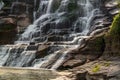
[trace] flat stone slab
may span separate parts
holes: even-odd
[[[58,77],[58,75],[55,71],[42,69],[37,69],[23,68],[12,68],[0,67],[0,80],[47,80],[56,79],[54,78]]]

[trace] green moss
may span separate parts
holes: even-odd
[[[70,0],[70,2],[69,2],[67,7],[69,12],[76,10],[78,7],[76,0]]]
[[[100,69],[101,65],[97,64],[93,67],[92,72],[98,72]]]
[[[111,63],[110,61],[103,61],[105,62],[101,62],[94,65],[92,69],[92,72],[96,72],[100,71],[101,68],[102,70],[102,67],[109,67]]]
[[[69,3],[68,6],[68,11],[72,11],[76,9],[77,7],[78,6],[74,3]]]
[[[98,52],[103,51],[104,45],[105,44],[104,41],[104,34],[103,36],[97,37],[91,45],[92,46],[94,46],[94,50],[96,51],[100,51]]]
[[[116,0],[118,4],[118,7],[120,7],[120,1],[118,0]]]
[[[120,3],[119,1],[118,6],[120,9]]]
[[[114,20],[111,26],[110,31],[110,35],[115,36],[120,35],[120,13],[114,17]]]
[[[96,45],[100,45],[103,44],[103,36],[101,36],[97,38],[95,42]]]

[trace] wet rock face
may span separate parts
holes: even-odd
[[[64,63],[59,69],[74,69],[74,68],[82,65],[86,63],[87,62],[93,61],[99,59],[97,58],[101,57],[104,51],[105,46],[104,37],[102,36],[97,36],[99,37],[94,37],[90,39],[87,41],[86,40],[86,45],[85,46],[80,48],[81,49],[71,51],[70,53],[69,51],[68,57],[69,55],[69,59],[65,62]]]
[[[12,31],[8,31],[4,32],[5,31],[1,32],[0,33],[0,37],[1,35],[0,39],[0,43],[1,45],[8,44],[13,44],[14,41],[17,33],[16,30],[10,30]]]
[[[100,60],[102,61],[96,60],[98,61],[89,62],[91,63],[86,63],[86,64],[76,68],[77,69],[73,69],[73,73],[71,74],[76,78],[73,80],[119,80],[120,78],[120,68],[119,70],[120,63],[117,61],[110,61]]]
[[[39,0],[36,0],[36,4],[34,1],[34,0],[31,1],[27,0],[17,0],[19,1],[15,0],[10,1],[12,0],[5,0],[3,1],[5,5],[4,6],[0,11],[0,16],[1,14],[0,18],[7,18],[5,17],[14,19],[15,18],[16,23],[19,28],[19,31],[20,33],[24,31],[25,28],[33,22],[33,11],[37,10],[39,5]]]
[[[65,62],[62,66],[62,68],[69,69],[77,67],[82,65],[86,63],[86,62],[93,61],[97,59],[103,55],[105,51],[108,55],[108,53],[113,53],[111,54],[118,53],[119,53],[119,48],[120,50],[119,43],[120,45],[119,40],[120,42],[119,37],[113,38],[115,37],[104,37],[104,33],[105,35],[106,33],[109,29],[109,27],[111,24],[113,20],[113,16],[117,13],[116,12],[113,14],[110,13],[112,10],[113,12],[117,10],[118,11],[119,11],[119,7],[118,9],[117,6],[118,4],[114,1],[108,1],[106,2],[101,6],[105,8],[102,9],[108,12],[102,12],[106,15],[100,16],[96,16],[94,21],[93,22],[92,27],[91,25],[90,32],[92,32],[88,35],[94,36],[99,35],[96,37],[94,37],[87,40],[85,38],[85,43],[86,45],[82,48],[80,48],[77,52],[76,54],[76,52],[72,52],[72,56],[73,55],[71,59]],[[101,35],[102,33],[102,37]]]
[[[103,54],[104,50],[107,50],[113,53],[118,53],[120,49],[119,46],[120,39],[118,39],[114,40],[114,38],[106,39],[105,40],[103,36],[96,36],[89,39],[85,39],[85,43],[86,43],[83,47],[77,48],[79,49],[69,51],[62,64],[59,69],[67,69],[73,72],[72,76],[76,76],[74,80],[119,80],[120,73],[119,68],[120,67],[119,63],[119,59],[118,58],[118,62],[111,61],[110,63],[106,61],[100,62],[95,62],[94,60],[98,59]],[[13,57],[14,60],[13,63],[16,62],[16,64],[12,64],[11,59],[11,58],[6,59],[8,60],[6,64],[4,65],[8,66],[15,66],[27,67],[32,65],[32,61],[37,58],[37,59],[47,56],[49,51],[52,53],[53,53],[61,48],[57,46],[52,47],[49,45],[39,45],[41,46],[32,45],[33,43],[31,45],[27,46],[26,50],[24,51],[25,48],[23,47],[18,49],[18,48],[13,49],[10,51],[11,55],[10,57]],[[65,39],[61,35],[67,34],[69,35],[70,34],[69,31],[73,31],[71,24],[74,21],[73,18],[77,19],[77,14],[74,14],[71,18],[71,14],[67,13],[68,16],[63,19],[63,21],[62,21],[57,24],[55,24],[55,18],[52,16],[51,20],[46,24],[45,23],[42,27],[42,35],[47,34],[51,32],[50,29],[53,29],[53,33],[48,37],[48,41],[61,41]],[[24,27],[28,25],[30,23],[26,23],[29,22],[31,20],[30,18],[32,14],[27,13],[26,11],[31,12],[28,10],[32,10],[33,8],[32,3],[29,1],[24,2],[24,0],[19,0],[19,2],[12,2],[14,3],[11,15],[13,14],[12,18],[6,20],[5,26],[6,28],[6,25],[12,25],[16,24],[21,27]],[[110,6],[104,6],[106,12],[104,12],[105,16],[96,16],[94,20],[93,28],[91,28],[91,32],[94,32],[87,35],[93,36],[99,34],[104,31],[106,31],[109,29],[101,29],[102,28],[108,27],[111,24],[112,20],[113,16],[116,14],[116,9]],[[47,62],[49,63],[45,63],[40,67],[43,68],[51,68],[52,66],[64,52],[64,51],[61,52],[56,54],[52,59]],[[36,30],[36,34],[32,35],[38,37],[40,36],[40,32],[37,32]],[[76,28],[75,31],[76,32],[82,31],[82,28]],[[22,53],[21,55],[15,55],[14,54],[17,49],[19,54]],[[54,32],[54,31],[55,27],[56,28],[60,31]],[[13,16],[16,20],[14,24]],[[21,57],[17,60],[16,57],[20,57],[19,56]],[[38,76],[37,74],[36,79],[38,79],[39,75]],[[94,3],[92,4],[95,4],[93,0],[90,1]],[[59,16],[59,20],[62,16]],[[20,24],[24,22],[26,24]],[[95,31],[98,29],[99,29],[101,30]],[[18,63],[21,61],[22,61],[20,64]],[[33,74],[28,74],[31,75],[35,75]],[[54,34],[58,34],[57,36]],[[37,50],[39,51],[36,52],[36,49]],[[35,51],[35,52],[31,52],[31,51]],[[76,25],[79,25],[79,21],[78,24]],[[71,40],[72,42],[72,39],[68,39]],[[59,49],[55,48],[58,47]],[[48,18],[47,16],[46,20]],[[90,63],[86,63],[89,62],[91,62]],[[62,78],[58,79],[61,80],[61,79]],[[98,5],[93,5],[96,6]],[[21,11],[16,11],[19,10]],[[67,14],[62,14],[65,15]],[[40,24],[42,23],[37,23]],[[27,56],[29,57],[24,57]],[[25,61],[23,60],[26,59]],[[92,62],[89,61],[94,61]],[[113,64],[116,63],[118,64]],[[12,76],[14,75],[9,75]],[[111,12],[112,10],[112,14]],[[16,16],[17,14],[17,18]],[[69,23],[70,21],[70,25]]]
[[[12,4],[13,6],[11,12],[13,14],[18,14],[18,15],[26,12],[26,4],[21,2],[13,2]]]
[[[57,16],[58,12],[57,14],[53,14],[52,10],[51,8],[51,13],[52,15],[46,15],[43,17],[42,15],[41,19],[42,17],[44,18],[40,20],[42,21],[39,21],[37,25],[38,25],[35,32],[31,33],[32,41],[41,42],[45,40],[46,39],[42,40],[43,38],[43,37],[46,38],[48,37],[49,38],[48,41],[51,41],[51,36],[53,36],[52,39],[53,39],[54,36],[54,39],[55,40],[57,39],[63,41],[61,40],[72,41],[73,39],[74,38],[70,38],[66,37],[67,36],[72,37],[68,35],[71,35],[71,33],[75,33],[76,34],[84,31],[85,26],[83,27],[77,27],[79,26],[86,25],[80,21],[84,21],[84,19],[82,20],[77,20],[79,16],[80,17],[85,17],[83,16],[87,13],[83,14],[84,13],[84,9],[82,7],[84,7],[80,5],[76,5],[77,0],[75,1],[68,2],[70,1],[67,2],[69,3],[64,6],[65,5],[61,5],[58,11],[60,12],[65,11],[64,13],[60,14]],[[96,15],[91,19],[94,19],[90,21],[93,23],[89,24],[90,28],[90,30],[88,34],[86,35],[91,35],[90,33],[95,31],[99,29],[100,30],[105,28],[110,29],[107,27],[111,24],[112,20],[112,17],[110,17],[115,15],[116,14],[112,14],[109,12],[115,8],[111,7],[105,6],[106,5],[105,1],[107,0],[99,0],[93,1],[95,0],[90,0],[91,3],[95,5],[92,5],[97,8],[98,8],[98,6],[100,7],[100,11],[98,10],[96,10],[94,15]],[[65,40],[62,36],[62,39],[61,36],[59,37],[57,37],[55,36],[54,35],[60,36],[58,35],[66,36],[65,37]],[[100,1],[101,1],[99,5],[96,4]],[[66,9],[70,9],[69,8],[71,9],[70,11],[70,12]],[[95,34],[101,33],[101,31],[100,31],[97,33]],[[53,5],[52,8],[55,4],[53,1]],[[100,13],[100,15],[97,15],[95,14]],[[76,10],[79,8],[81,10],[79,11],[80,10]],[[60,5],[57,5],[57,9],[58,7]],[[115,3],[114,6],[117,6]],[[73,6],[69,6],[69,4],[71,5]],[[23,35],[23,39],[24,41],[24,37]],[[42,39],[41,37],[40,37],[38,36],[42,36]],[[59,2],[56,3],[60,4]],[[77,6],[81,6],[81,7],[79,7]],[[28,39],[29,41],[29,36]],[[80,3],[82,3],[81,1]],[[70,8],[74,8],[72,9]],[[83,35],[82,33],[81,35]],[[77,9],[76,8],[77,7]]]
[[[0,38],[2,39],[1,40],[0,44],[1,42],[3,43],[9,43],[9,39],[10,41],[10,42],[14,40],[16,34],[17,36],[17,33],[21,33],[24,32],[24,31],[28,26],[29,25],[33,22],[33,12],[35,8],[37,10],[39,4],[39,0],[36,0],[36,5],[35,7],[34,3],[35,5],[34,0],[31,1],[27,0],[18,0],[18,2],[15,0],[3,0],[4,4],[4,6],[0,11],[0,32],[2,32],[0,35],[4,36]],[[7,35],[8,34],[10,35]],[[5,39],[5,42],[4,41]],[[7,42],[6,41],[7,39]]]
[[[105,39],[106,46],[104,54],[105,58],[109,56],[118,56],[119,58],[120,54],[120,50],[119,52],[120,48],[120,37],[118,36],[106,36]]]

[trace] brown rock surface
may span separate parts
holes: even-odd
[[[32,69],[18,68],[5,68],[1,67],[0,70],[0,80],[47,80],[54,79],[58,76],[60,76],[54,71],[49,70],[37,69]]]

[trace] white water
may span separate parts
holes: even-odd
[[[66,51],[63,53],[62,54],[59,59],[55,62],[51,68],[52,70],[56,70],[64,61],[66,56],[67,56],[68,51]]]
[[[4,6],[4,5],[3,1],[0,1],[0,11]]]
[[[36,19],[36,14],[37,12],[35,8],[36,8],[37,1],[36,3],[37,0],[34,0],[34,6],[33,17],[33,21],[37,20]]]
[[[7,59],[9,56],[9,54],[7,54],[9,51],[10,50],[6,47],[0,47],[0,66],[4,65],[7,60]]]
[[[83,24],[79,26],[82,27],[83,25],[84,29],[83,32],[79,34],[85,35],[83,36],[86,36],[89,31],[90,26],[89,28],[91,21],[92,23],[92,20],[96,14],[99,14],[100,10],[99,12],[99,9],[94,9],[92,5],[89,1],[90,0],[86,0],[86,3],[82,2],[84,3],[80,3],[80,5],[85,5],[85,7],[83,7],[85,11],[84,12],[85,16],[84,17],[80,17],[77,19],[81,21],[80,22]],[[51,68],[52,69],[56,69],[65,61],[65,57],[69,51],[67,51],[63,52],[63,53],[60,57],[59,59],[58,57],[58,59],[53,65]],[[76,36],[72,42],[70,43],[74,43],[78,41],[79,44],[81,41],[81,36],[76,37],[78,36],[76,35],[74,36]],[[52,6],[52,0],[50,0],[48,11],[47,9],[47,12],[50,12],[51,7],[50,6]],[[64,3],[64,4],[68,2],[68,0],[61,0],[63,1],[62,4]],[[51,61],[49,60],[51,59],[47,59],[47,62]],[[42,62],[42,64],[41,65],[45,63],[46,62]],[[53,54],[56,55],[56,53]],[[78,0],[80,1],[82,0]],[[96,13],[97,11],[98,13]],[[78,27],[77,25],[76,27]],[[68,50],[70,50],[69,48]]]
[[[50,13],[50,12],[52,8],[52,4],[54,0],[49,0],[49,2],[46,13]]]
[[[38,68],[40,68],[44,65],[42,64],[46,64],[50,62],[51,60],[52,62],[52,58],[53,60],[59,51],[57,51],[56,54],[51,54],[39,60],[39,62],[38,62],[33,65],[33,67]]]
[[[95,15],[98,15],[100,11],[99,10],[98,8],[94,8],[92,4],[91,4],[89,0],[84,0],[86,1],[80,0],[78,0],[78,4],[79,6],[83,6],[83,10],[84,16],[80,17],[77,18],[79,19],[77,19],[75,24],[74,22],[74,28],[81,27],[83,27],[83,31],[80,33],[75,33],[75,30],[73,34],[70,34],[70,36],[74,36],[74,39],[71,41],[66,43],[71,43],[76,44],[74,43],[78,44],[79,42],[79,45],[82,40],[81,34],[83,36],[87,36],[87,34],[89,31],[90,25]],[[59,11],[63,8],[64,8],[65,5],[69,3],[69,0],[62,0],[61,3],[60,7],[58,8],[57,15],[54,14],[56,13],[51,13],[51,11],[53,3],[54,0],[49,0],[48,6],[46,10],[46,14],[45,14],[41,16],[35,21],[33,25],[29,26],[27,30],[26,29],[25,33],[23,33],[21,38],[25,40],[25,38],[31,40],[32,42],[32,33],[33,35],[35,31],[36,32],[38,28],[41,32],[41,25],[45,25],[43,24],[47,22],[47,21],[45,22],[41,22],[46,18],[48,18],[48,22],[50,18],[55,16],[56,17],[62,13],[64,13],[64,11],[59,13]],[[47,64],[57,55],[58,51],[57,50],[57,54],[56,52],[49,55],[43,59],[36,63],[35,63],[34,67],[42,67],[42,65]],[[65,59],[66,54],[67,56],[67,51],[65,51],[54,64],[51,68],[52,69],[57,69],[62,63]],[[56,19],[56,24],[60,22],[60,19],[58,19],[57,21]],[[40,28],[35,27],[38,25],[39,22],[40,26],[39,24]],[[79,26],[76,24],[80,23],[80,25]],[[56,31],[55,32],[58,30],[56,29],[55,29]],[[41,4],[43,4],[42,2]]]
[[[41,0],[40,3],[39,7],[37,11],[35,9],[33,12],[34,19],[34,23],[27,28],[24,33],[20,36],[18,41],[16,42],[17,44],[21,42],[22,43],[30,42],[43,43],[43,47],[44,45],[44,43],[48,43],[49,42],[53,44],[51,46],[50,44],[50,50],[46,51],[47,56],[40,58],[36,59],[35,56],[36,51],[26,51],[26,49],[24,49],[21,53],[15,52],[11,54],[15,56],[15,58],[11,57],[7,65],[8,66],[16,66],[18,67],[29,66],[29,64],[33,64],[31,65],[35,68],[45,68],[56,69],[65,61],[69,51],[78,47],[79,47],[83,39],[91,36],[87,35],[91,26],[91,24],[95,16],[100,14],[100,12],[99,7],[94,7],[93,4],[91,4],[90,0],[76,0],[77,4],[73,1],[74,2],[70,2],[70,0],[59,0],[61,1],[59,6],[53,14],[52,9],[53,8],[56,6],[52,6],[57,3],[54,3],[54,0]],[[74,13],[76,14],[72,14],[73,12],[73,11],[69,12],[67,7],[68,7],[69,2],[70,3],[77,5],[77,10],[76,12],[75,10]],[[71,14],[77,17],[74,21],[71,21]],[[53,36],[54,36],[54,38],[50,39],[54,41],[50,41],[49,38]],[[62,43],[62,45],[56,44],[54,44],[55,42],[58,43]],[[34,4],[34,8],[36,5],[36,0],[35,0]],[[36,13],[38,15],[39,13],[39,17],[36,17]],[[78,11],[79,13],[83,13],[81,14],[77,14],[77,12]],[[72,37],[74,39],[69,39]],[[56,37],[60,37],[61,38],[56,38]],[[1,51],[4,53],[7,53],[5,52]],[[38,39],[39,41],[35,40]],[[29,62],[33,61],[32,63]],[[13,8],[12,6],[11,8]],[[67,33],[68,31],[68,35]],[[19,50],[18,48],[17,50]],[[2,62],[1,64],[3,64]],[[79,31],[76,31],[77,30]],[[63,32],[65,33],[62,33]],[[56,47],[53,47],[54,46]],[[17,56],[18,55],[20,56]]]

